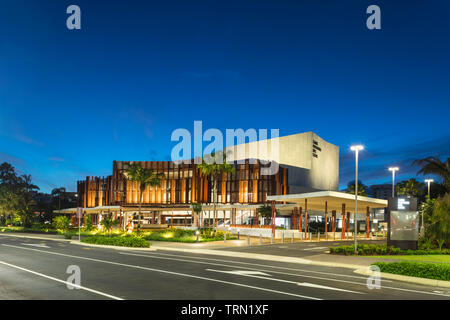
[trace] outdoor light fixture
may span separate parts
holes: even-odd
[[[421,237],[424,237],[425,233],[424,222],[424,211],[422,211],[422,221],[421,225],[420,232]],[[426,184],[427,182],[428,188],[428,198],[431,199],[430,194],[430,186],[431,182],[435,182],[434,181],[433,179],[425,179]]]
[[[397,167],[389,167],[388,170],[391,171],[392,171],[392,198],[394,198],[395,194],[395,172],[399,170],[399,168]]]
[[[354,252],[357,253],[357,208],[358,188],[358,159],[359,151],[364,149],[365,148],[361,145],[355,145],[350,147],[350,149],[355,152],[355,200],[354,221]]]
[[[431,182],[434,182],[434,179],[427,179],[423,180],[428,184],[428,196],[430,199],[430,186]]]

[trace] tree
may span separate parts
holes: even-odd
[[[193,211],[196,215],[197,217],[202,211],[202,204],[200,203],[193,203],[192,205],[192,209]],[[198,225],[197,227],[199,227]]]
[[[434,204],[432,213],[430,221],[431,223],[429,229],[433,232],[434,238],[438,241],[443,241],[444,243],[448,243],[450,239],[450,194],[446,194],[446,195],[437,199]]]
[[[396,189],[398,195],[402,195],[414,197],[418,197],[423,195],[424,193],[425,184],[422,182],[417,181],[415,178],[410,178],[412,179],[407,180],[397,183]]]
[[[234,173],[235,169],[232,165],[226,162],[226,156],[223,152],[219,151],[210,155],[205,155],[201,164],[197,165],[200,170],[201,174],[206,175],[210,177],[213,183],[213,234],[215,234],[216,222],[216,217],[217,209],[216,211],[217,195],[217,184],[219,176],[224,173]]]
[[[133,164],[129,164],[124,173],[125,177],[129,180],[138,183],[139,189],[139,205],[138,228],[138,233],[140,233],[141,215],[141,209],[143,193],[147,186],[156,187],[161,187],[161,180],[165,178],[165,175],[162,173],[156,173],[151,169],[143,168],[140,164],[136,163],[131,163]]]
[[[70,219],[66,216],[58,216],[53,219],[53,224],[55,228],[56,229],[65,232],[69,229],[70,223]]]
[[[114,219],[110,216],[104,216],[101,221],[100,223],[105,229],[108,233],[110,237],[111,236],[112,228],[120,223],[119,220],[120,219]]]
[[[449,192],[450,190],[450,158],[447,158],[445,162],[443,162],[436,156],[432,156],[422,159],[415,160],[412,165],[418,165],[422,167],[418,172],[418,174],[428,175],[429,174],[435,175],[441,177],[443,180],[444,185]]]
[[[267,224],[266,222],[271,220],[272,218],[272,207],[269,205],[263,205],[258,208],[257,209],[258,214],[263,218],[265,218],[265,224]]]
[[[65,199],[66,188],[62,187],[58,188],[56,188],[52,189],[51,194],[51,195],[53,199],[57,198],[58,200],[58,210],[61,210],[61,198]]]
[[[361,180],[358,180],[358,195],[361,196],[367,196],[367,193],[368,187],[361,182]],[[355,194],[355,181],[350,181],[347,186],[346,193]]]
[[[18,214],[22,222],[25,227],[30,227],[34,218],[33,213],[36,206],[36,202],[34,199],[33,193],[40,188],[32,183],[31,175],[25,175],[18,176],[15,171],[14,167],[8,163],[5,162],[0,165],[0,213],[2,216],[2,220],[5,220],[6,215],[12,216]]]

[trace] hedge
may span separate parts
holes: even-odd
[[[368,256],[373,255],[431,255],[450,254],[450,249],[436,250],[403,250],[392,246],[371,244],[358,244],[357,247],[358,255],[364,255]],[[353,255],[354,253],[354,245],[343,245],[336,247],[330,247],[330,254]]]
[[[377,262],[373,264],[379,267],[381,272],[410,276],[430,279],[450,281],[450,264],[414,262],[408,262],[395,262],[389,263],[381,262]]]
[[[165,241],[176,242],[195,243],[197,236],[196,234],[197,230],[173,228],[163,230],[156,230],[149,232],[144,233],[143,238],[147,240],[154,241]],[[213,238],[211,229],[201,229],[199,236],[199,242],[203,242],[224,240],[224,231],[217,230]],[[231,233],[227,233],[227,240],[233,240],[237,237],[231,234]]]
[[[128,247],[150,247],[150,242],[149,242],[142,238],[133,236],[109,236],[95,235],[97,236],[92,236],[82,239],[81,242],[103,245],[121,246]]]

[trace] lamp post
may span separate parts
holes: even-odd
[[[396,197],[395,196],[395,172],[399,170],[399,168],[397,167],[389,167],[388,171],[392,171],[392,198]]]
[[[428,198],[430,198],[430,183],[435,181],[432,179],[425,179],[426,184],[427,182],[428,188]]]
[[[357,209],[358,189],[358,159],[359,151],[364,149],[365,148],[361,145],[353,145],[355,146],[351,146],[351,150],[356,152],[355,153],[355,199],[354,220],[354,252],[357,253]]]
[[[422,210],[422,221],[420,231],[421,238],[425,236],[424,219],[424,210]],[[426,184],[427,182],[428,188],[428,198],[431,199],[430,192],[430,186],[431,182],[435,182],[434,181],[433,179],[425,179]]]

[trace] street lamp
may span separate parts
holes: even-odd
[[[392,171],[392,198],[394,198],[395,194],[394,189],[395,191],[395,172],[399,170],[399,168],[397,167],[389,167],[388,171]]]
[[[420,232],[421,237],[424,237],[425,233],[424,222],[424,210],[422,210],[422,221],[421,225]],[[425,181],[428,185],[428,198],[431,199],[430,194],[430,186],[431,182],[435,182],[434,181],[433,179],[425,179]]]
[[[432,179],[425,179],[425,181],[428,185],[428,196],[430,199],[430,183],[435,181]]]
[[[357,253],[357,209],[358,189],[358,159],[359,151],[364,149],[365,148],[361,145],[355,145],[350,147],[350,149],[355,152],[355,200],[354,221],[354,252]]]

